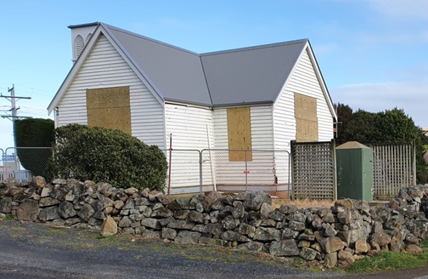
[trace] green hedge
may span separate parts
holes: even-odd
[[[51,156],[51,152],[50,149],[23,149],[23,147],[50,147],[54,140],[54,121],[50,119],[27,118],[22,120],[14,120],[15,137],[15,141],[17,149],[17,154],[21,164],[24,168],[31,171],[33,175],[42,175],[46,167],[48,161]]]
[[[153,190],[163,191],[165,187],[167,164],[165,154],[156,146],[149,146],[142,142],[136,138],[118,130],[114,130],[96,127],[92,128],[83,125],[74,124],[61,127],[55,130],[55,136],[57,144],[55,147],[55,157],[50,161],[48,172],[46,176],[50,178],[57,176],[65,178],[75,178],[81,180],[93,180],[97,182],[107,182],[111,184],[115,187],[134,187],[138,189],[149,188]]]

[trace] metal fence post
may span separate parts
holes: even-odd
[[[5,165],[4,161],[5,157],[4,154],[4,150],[0,148],[1,155],[1,159],[3,167],[3,168],[0,174],[0,182],[4,181],[5,173],[4,174],[5,170]]]
[[[412,141],[413,161],[413,184],[414,186],[417,185],[416,168],[416,147],[415,140]]]
[[[244,171],[245,175],[245,188],[247,192],[248,190],[248,170],[247,166],[248,168],[247,157],[247,150],[245,150],[245,173]]]
[[[332,139],[331,142],[331,147],[333,170],[333,200],[337,200],[337,177],[336,156],[335,139]]]
[[[203,192],[203,178],[202,161],[202,152],[199,150],[198,149],[199,155],[199,168],[200,184],[200,194],[204,193]]]

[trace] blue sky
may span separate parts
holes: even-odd
[[[32,100],[22,100],[17,103],[20,108],[18,112],[21,116],[47,117],[46,108],[72,66],[71,57],[71,35],[67,26],[98,21],[106,23],[199,53],[309,38],[333,101],[347,104],[355,110],[359,108],[373,112],[382,111],[396,107],[401,108],[421,127],[428,127],[428,6],[427,0],[287,0],[243,1],[239,0],[193,1],[180,0],[160,1],[52,1],[12,1],[0,0],[0,93],[8,96],[8,88],[14,84],[16,96],[29,96]],[[11,121],[0,117],[0,149],[13,146]],[[0,115],[6,114],[11,103],[0,97]]]

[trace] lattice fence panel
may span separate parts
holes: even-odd
[[[293,199],[301,199],[334,200],[336,197],[336,183],[335,150],[334,141],[328,142],[320,142],[298,143],[294,141],[291,143],[292,153],[292,159],[293,181],[292,183]]]
[[[414,184],[415,174],[416,171],[414,161],[415,151],[415,147],[413,143],[403,143],[401,144],[389,144],[369,145],[373,150],[373,168],[374,178],[373,185],[375,198],[384,198],[393,197],[397,195],[401,189]]]

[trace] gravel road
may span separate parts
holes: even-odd
[[[185,246],[153,240],[136,239],[132,236],[128,235],[101,238],[98,233],[84,230],[65,228],[54,228],[40,223],[22,223],[14,221],[1,221],[0,226],[0,278],[17,279],[76,278],[113,279],[138,278],[188,278],[231,278],[235,279],[246,278],[345,278],[346,274],[327,272],[313,272],[292,267],[289,262],[276,260],[266,255],[257,255],[236,251],[225,248],[201,246],[197,245]],[[387,278],[391,279],[398,275],[400,279],[421,277],[428,273],[427,269],[420,272],[368,275],[350,277],[359,278]]]

